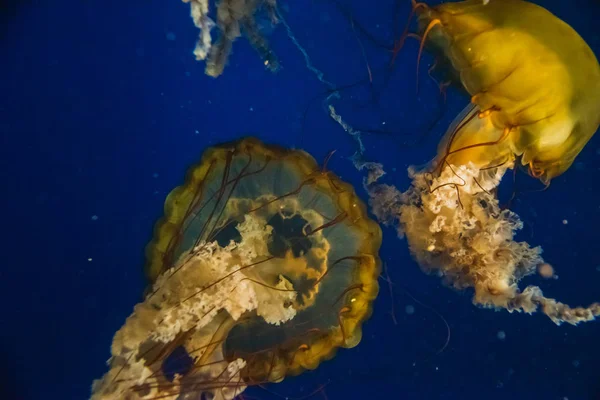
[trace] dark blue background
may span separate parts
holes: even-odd
[[[91,382],[105,372],[112,336],[141,299],[143,252],[167,193],[182,181],[185,172],[207,146],[251,134],[269,142],[305,148],[318,159],[337,148],[329,167],[360,188],[361,177],[348,160],[356,144],[324,111],[321,96],[327,89],[308,68],[282,24],[268,36],[283,65],[278,74],[268,72],[247,42],[239,39],[224,75],[216,80],[203,75],[203,67],[191,54],[198,33],[189,16],[189,6],[179,1],[29,0],[2,3],[0,18],[0,107],[3,260],[0,269],[0,399],[80,399],[88,397]],[[373,317],[365,325],[363,342],[355,349],[342,351],[315,371],[268,388],[292,399],[304,396],[323,384],[329,383],[315,398],[344,399],[600,399],[600,322],[574,327],[553,325],[547,318],[478,309],[471,304],[470,295],[443,288],[436,277],[424,275],[410,258],[406,244],[387,228],[381,253],[394,283],[393,298],[383,280]],[[386,181],[407,188],[406,166],[427,162],[434,154],[437,140],[469,99],[452,89],[444,106],[426,70],[433,57],[424,55],[418,96],[414,87],[418,42],[408,39],[385,83],[394,32],[403,28],[410,8],[408,0],[338,0],[294,1],[279,4],[296,38],[330,83],[340,86],[365,80],[367,69],[358,41],[363,45],[376,82],[374,92],[365,84],[341,91],[341,99],[332,102],[354,128],[378,130],[363,136],[369,159],[385,163],[389,174]],[[544,257],[555,266],[560,279],[546,282],[534,276],[526,281],[540,285],[548,295],[577,306],[600,300],[599,214],[600,138],[595,136],[580,155],[576,165],[543,192],[520,194],[513,206],[527,224],[520,237],[545,248]],[[596,53],[600,54],[599,6],[596,0],[558,1],[539,1],[579,31]],[[445,317],[451,328],[451,342],[443,353],[435,355],[446,339],[446,326],[434,312],[414,301],[407,292]],[[258,398],[279,398],[259,388],[248,392]],[[517,183],[536,188],[522,173]],[[427,129],[442,111],[444,116],[432,130]],[[399,325],[390,318],[393,299]],[[405,314],[407,304],[416,307],[414,315]],[[498,330],[507,333],[504,342],[497,338]]]

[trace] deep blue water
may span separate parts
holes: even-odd
[[[185,171],[208,146],[252,134],[269,143],[305,148],[320,161],[333,149],[338,149],[328,167],[360,189],[361,176],[348,159],[356,149],[355,141],[323,111],[322,100],[328,88],[315,75],[281,23],[267,36],[283,67],[277,74],[270,73],[244,39],[237,42],[225,74],[216,80],[203,75],[204,66],[191,55],[198,32],[189,18],[189,6],[179,1],[14,0],[0,2],[0,107],[3,261],[0,270],[1,321],[0,360],[0,399],[81,399],[89,396],[91,381],[103,375],[112,337],[141,298],[145,283],[142,275],[143,251],[168,191],[182,182]],[[383,281],[372,318],[365,324],[363,341],[357,348],[342,351],[315,371],[268,387],[285,397],[298,398],[328,384],[315,398],[344,399],[600,399],[600,323],[557,327],[542,315],[530,316],[478,309],[471,304],[470,293],[458,293],[442,286],[437,278],[423,274],[393,230],[385,229],[381,253],[395,287],[392,297]],[[425,69],[434,60],[427,54],[423,57],[419,93],[415,91],[416,40],[408,40],[389,74],[386,70],[395,31],[402,30],[409,11],[409,1],[400,1],[396,19],[395,0],[360,1],[351,0],[280,1],[281,10],[297,40],[326,80],[336,87],[368,81],[363,46],[374,77],[374,89],[363,83],[342,91],[332,104],[354,128],[378,132],[363,135],[367,159],[383,162],[389,172],[386,182],[407,188],[406,166],[425,163],[434,155],[437,141],[469,99],[452,88],[444,104]],[[544,257],[555,266],[560,279],[544,281],[534,276],[523,283],[538,283],[547,294],[573,305],[584,305],[600,300],[599,211],[600,139],[596,134],[567,173],[554,180],[548,191],[520,194],[513,206],[526,223],[521,237],[544,248]],[[600,56],[599,6],[597,0],[537,1],[573,26]],[[440,355],[434,355],[446,339],[446,326],[430,306],[445,317],[452,331],[449,346]],[[259,399],[280,398],[259,388],[248,392]],[[521,173],[517,181],[530,188],[539,188]],[[393,301],[398,321],[396,326],[390,316]],[[415,314],[406,314],[405,306],[414,306]],[[506,332],[504,341],[497,338],[498,331]]]

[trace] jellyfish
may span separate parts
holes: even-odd
[[[222,74],[228,59],[234,41],[244,33],[252,46],[258,53],[266,67],[274,73],[279,69],[279,62],[277,57],[270,48],[268,42],[261,32],[255,16],[264,9],[268,15],[272,24],[276,24],[278,20],[276,6],[276,0],[219,0],[216,13],[216,23],[209,17],[209,0],[181,0],[185,3],[190,3],[190,13],[195,25],[200,31],[194,54],[197,60],[206,60],[205,74],[216,78]],[[216,44],[212,43],[211,30],[216,27],[220,33]]]
[[[374,183],[374,179],[366,179],[365,186],[370,194],[374,214],[384,223],[397,225],[399,234],[406,237],[412,254],[424,271],[438,273],[447,284],[458,289],[474,289],[473,303],[480,306],[532,313],[539,310],[557,324],[591,321],[600,315],[600,303],[594,303],[588,307],[572,307],[545,296],[538,286],[529,286],[522,290],[517,286],[522,277],[532,274],[543,262],[542,249],[514,239],[516,233],[523,225],[517,214],[499,206],[496,190],[507,169],[525,166],[530,175],[548,185],[551,179],[565,172],[598,128],[600,121],[600,66],[591,49],[571,27],[542,7],[520,0],[489,1],[469,0],[430,7],[423,3],[412,3],[418,17],[422,51],[425,45],[440,52],[451,64],[463,87],[471,96],[471,102],[450,126],[438,147],[438,154],[427,168],[408,168],[413,185],[403,193],[389,185]],[[366,168],[376,179],[382,175],[380,164]]]
[[[221,400],[234,399],[248,387],[279,381],[308,369],[313,370],[323,361],[333,357],[337,349],[355,347],[361,339],[361,325],[369,317],[378,291],[380,226],[368,217],[365,204],[359,200],[352,186],[318,165],[307,152],[266,145],[255,139],[248,138],[208,149],[198,164],[190,168],[184,184],[174,189],[165,200],[165,216],[156,223],[154,237],[147,247],[145,272],[150,283],[144,301],[139,303],[113,338],[108,372],[92,386],[92,399],[176,399],[203,398]]]

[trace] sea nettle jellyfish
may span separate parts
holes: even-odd
[[[216,78],[222,74],[226,65],[235,40],[243,34],[262,59],[264,66],[273,72],[279,71],[279,62],[262,33],[259,24],[256,20],[256,15],[263,12],[268,16],[272,25],[278,23],[278,14],[276,0],[219,0],[215,2],[208,0],[181,0],[185,3],[190,3],[190,14],[195,25],[200,31],[194,52],[196,60],[206,60],[205,74]],[[213,5],[216,9],[216,22],[209,17],[209,10]],[[218,40],[213,44],[211,32],[214,28],[217,33]]]
[[[156,225],[154,238],[148,246],[146,272],[151,284],[144,301],[134,307],[134,311],[113,339],[108,373],[93,384],[92,399],[233,399],[249,386],[282,381],[284,377],[317,367],[321,361],[332,358],[337,348],[357,346],[361,338],[361,325],[369,316],[378,290],[380,231],[378,224],[368,218],[365,205],[359,200],[352,187],[324,168],[320,169],[312,157],[305,152],[264,145],[253,138],[207,149],[199,164],[190,169],[185,183],[172,191],[165,202],[165,215]]]
[[[566,171],[598,128],[600,121],[600,67],[591,49],[571,27],[542,7],[520,0],[471,0],[430,7],[422,3],[413,3],[413,11],[418,15],[421,43],[435,49],[450,62],[463,87],[471,96],[471,103],[450,127],[440,144],[437,156],[428,170],[409,169],[413,184],[402,194],[393,187],[372,183],[382,173],[378,165],[367,164],[373,177],[366,182],[374,212],[382,222],[398,224],[399,232],[407,238],[412,254],[424,270],[439,273],[447,283],[459,289],[474,288],[474,304],[483,306],[531,313],[539,309],[557,324],[564,322],[572,324],[592,320],[600,314],[600,304],[573,308],[544,296],[538,287],[530,286],[521,291],[518,286],[519,279],[534,272],[543,261],[540,248],[514,240],[515,232],[523,226],[517,214],[499,207],[496,189],[507,169],[525,165],[529,174],[548,185],[552,178]]]

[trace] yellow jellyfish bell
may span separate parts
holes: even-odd
[[[284,377],[317,367],[321,361],[331,358],[339,347],[351,348],[361,340],[361,323],[369,317],[378,290],[380,227],[368,218],[365,205],[360,201],[352,187],[330,172],[319,168],[314,159],[305,152],[266,145],[255,139],[245,139],[207,149],[199,164],[190,168],[184,184],[174,189],[167,197],[164,217],[156,224],[154,238],[147,247],[146,273],[152,285],[144,301],[136,306],[124,325],[114,336],[108,373],[93,385],[92,399],[164,399],[193,398],[234,399],[248,386],[281,381]]]
[[[426,43],[435,45],[451,61],[464,87],[472,95],[471,104],[448,131],[439,149],[438,162],[465,166],[469,161],[481,168],[502,164],[511,164],[516,156],[523,165],[528,165],[530,174],[546,183],[566,171],[600,125],[600,67],[594,53],[574,29],[542,7],[522,0],[467,0],[469,1],[445,3],[432,8],[418,3],[419,21]]]

